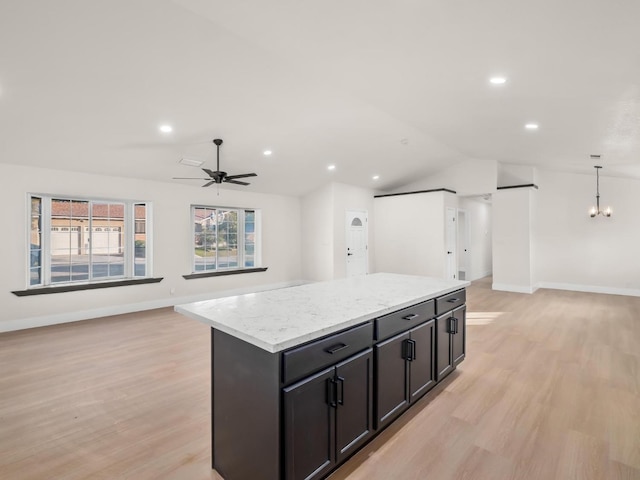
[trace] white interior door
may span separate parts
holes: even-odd
[[[466,210],[462,209],[458,209],[457,214],[457,236],[458,274],[458,280],[466,280],[469,275],[468,271],[469,267],[469,246],[468,248],[469,241],[468,218]]]
[[[367,273],[367,237],[367,211],[346,211],[346,271],[347,277],[359,275],[363,275]]]
[[[446,265],[445,278],[450,279],[457,279],[457,238],[456,209],[451,207],[446,207],[446,238],[445,245],[446,249],[445,258]]]

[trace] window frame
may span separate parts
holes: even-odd
[[[199,276],[210,276],[257,271],[266,271],[262,266],[261,243],[262,239],[261,230],[261,209],[245,207],[231,207],[197,204],[190,205],[190,228],[191,232],[190,237],[191,244],[189,250],[191,259],[190,264],[190,275],[184,276],[186,278],[196,278]],[[238,249],[237,256],[237,266],[229,267],[218,267],[218,248],[216,248],[216,268],[196,270],[196,259],[194,253],[196,243],[195,214],[197,209],[204,209],[218,211],[233,211],[237,213],[237,245]],[[246,251],[245,220],[247,212],[253,212],[254,216],[254,241],[253,266],[246,266]],[[218,235],[218,224],[216,219],[216,240]]]
[[[83,288],[89,285],[114,284],[125,284],[148,280],[153,278],[152,249],[152,218],[152,203],[148,201],[69,195],[48,194],[29,192],[26,196],[26,240],[27,254],[25,255],[26,291],[38,291],[50,289],[64,291]],[[83,202],[88,202],[88,221],[83,231],[93,235],[92,224],[93,219],[92,210],[93,204],[124,204],[123,235],[123,275],[91,278],[91,254],[89,260],[89,270],[88,279],[56,282],[51,282],[52,208],[52,200]],[[40,282],[36,284],[31,283],[32,198],[40,198]],[[137,205],[145,205],[146,234],[145,269],[144,275],[135,275],[135,209]]]

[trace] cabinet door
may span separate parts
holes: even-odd
[[[283,394],[284,420],[285,478],[289,480],[300,480],[316,478],[320,478],[330,470],[335,464],[335,391],[334,368],[329,368],[284,389]]]
[[[439,381],[453,370],[451,343],[451,321],[452,315],[449,313],[436,318],[436,380]]]
[[[410,401],[412,402],[424,394],[435,385],[435,375],[433,361],[433,357],[435,341],[435,321],[432,320],[410,330],[410,339],[412,346],[410,350],[409,373]]]
[[[452,314],[455,320],[454,325],[454,332],[452,335],[452,351],[453,367],[457,366],[465,358],[466,348],[465,350],[466,338],[466,307],[454,311]]]
[[[373,389],[373,359],[372,348],[341,363],[336,366],[336,401],[337,405],[336,414],[336,459],[338,463],[342,462],[346,457],[350,455],[366,441],[373,431],[373,403],[372,399]]]
[[[376,428],[381,428],[387,424],[408,406],[409,401],[406,368],[406,350],[409,333],[404,333],[380,343],[375,346],[376,377]]]

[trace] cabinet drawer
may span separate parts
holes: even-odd
[[[293,349],[283,353],[282,363],[283,367],[283,383],[288,384],[324,367],[332,365],[372,345],[373,341],[373,325],[371,322],[350,329]]]
[[[438,315],[442,314],[453,309],[465,304],[466,300],[466,290],[462,289],[443,296],[436,299],[436,311]]]
[[[435,315],[435,309],[434,300],[430,300],[425,302],[412,306],[376,319],[375,323],[376,327],[376,340],[383,340],[395,334],[409,329],[434,317]]]

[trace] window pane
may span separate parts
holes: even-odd
[[[147,263],[147,205],[143,203],[133,205],[122,202],[80,200],[32,196],[29,214],[30,227],[29,246],[29,285],[43,285],[47,279],[52,284],[75,282],[89,282],[93,279],[102,280],[113,278],[123,278],[129,271],[134,276],[145,276],[149,273]],[[136,250],[126,257],[131,261],[130,265],[125,265],[125,252],[130,245]],[[135,228],[130,232],[125,231],[125,220],[128,215],[134,218],[127,218]],[[49,271],[43,271],[42,262],[48,265]],[[47,232],[42,231],[43,222],[48,225]]]
[[[41,267],[36,267],[38,268],[31,268],[30,271],[30,285],[39,285],[42,283],[41,274]]]
[[[249,211],[245,211],[245,222],[244,229],[245,233],[244,238],[244,267],[255,267],[255,211]]]
[[[29,253],[30,277],[30,285],[37,285],[42,284],[41,271],[42,249],[42,234],[41,230],[42,218],[41,214],[42,206],[42,199],[39,197],[31,197],[31,204],[30,238]]]
[[[146,204],[134,204],[135,235],[134,233],[134,276],[139,277],[146,275],[147,256],[147,252],[146,248],[147,244],[147,208]]]
[[[92,277],[98,279],[124,276],[124,247],[125,243],[124,234],[125,208],[124,203],[100,202],[93,202],[91,206],[91,237],[90,241],[91,247]]]
[[[194,254],[193,272],[199,272],[209,270],[250,267],[254,266],[256,262],[255,253],[255,245],[256,211],[250,210],[222,209],[210,207],[192,207],[193,218]],[[238,225],[241,218],[244,225]]]
[[[193,271],[199,271],[214,270],[217,264],[216,261],[217,251],[216,247],[217,243],[217,213],[216,209],[208,208],[194,208],[194,228],[194,262]]]
[[[50,241],[51,263],[51,279],[52,283],[68,282],[78,280],[86,280],[86,278],[76,278],[76,273],[72,268],[72,264],[88,263],[84,233],[84,225],[88,224],[89,213],[88,209],[89,203],[85,201],[79,201],[63,199],[51,199],[51,222]]]

